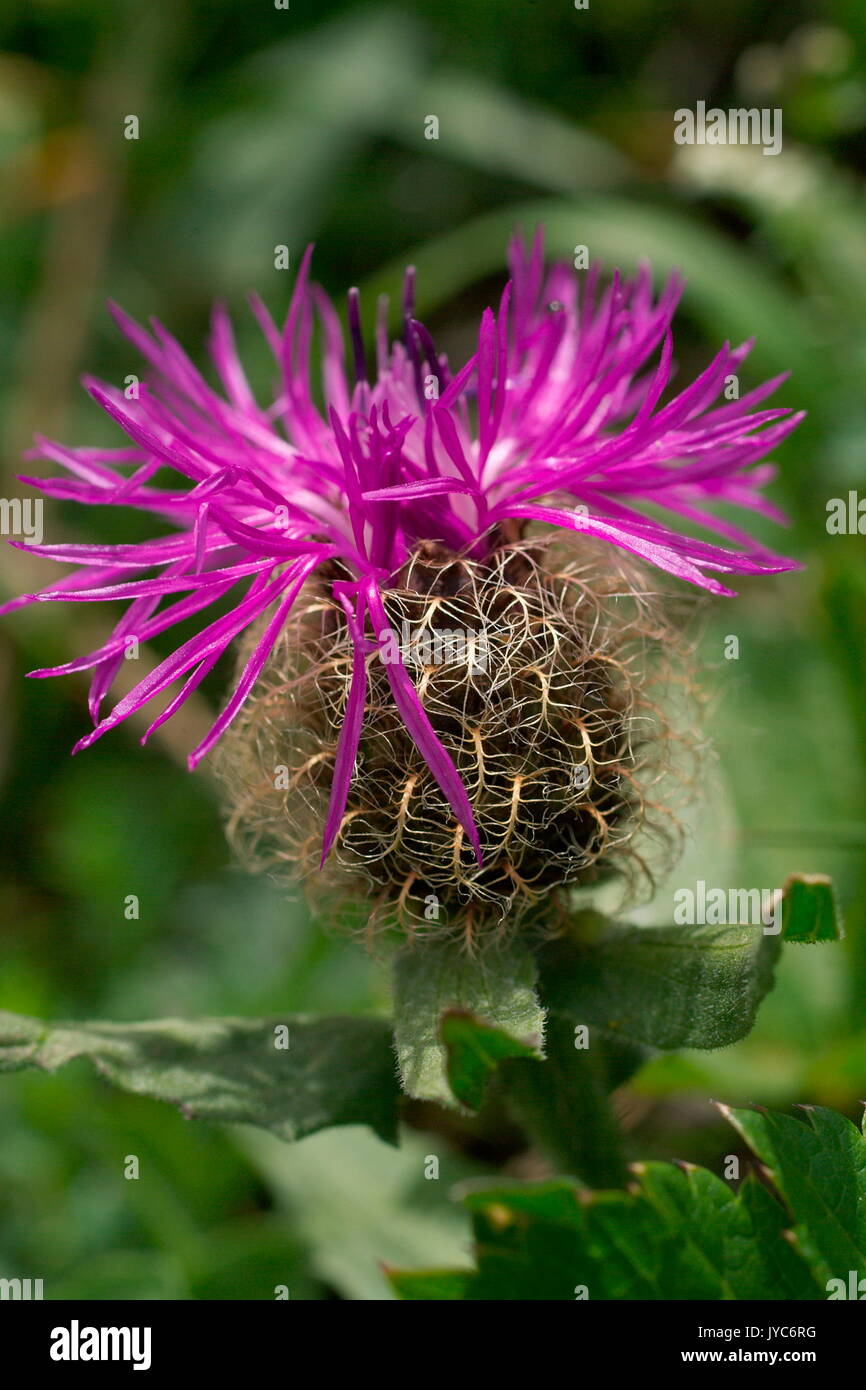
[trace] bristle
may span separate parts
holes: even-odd
[[[485,855],[481,868],[393,705],[381,653],[371,654],[363,734],[343,822],[324,876],[316,874],[321,832],[352,668],[352,650],[342,615],[321,583],[311,586],[244,710],[224,740],[218,766],[226,793],[230,838],[246,865],[315,883],[317,892],[363,895],[373,907],[373,924],[419,936],[452,935],[473,947],[527,923],[555,930],[567,887],[596,883],[614,873],[639,879],[652,873],[643,850],[652,823],[659,843],[673,838],[673,821],[651,804],[652,789],[665,767],[670,729],[648,694],[683,651],[643,568],[617,559],[593,542],[547,543],[502,540],[482,564],[427,541],[418,547],[384,594],[386,611],[427,714],[467,786]]]

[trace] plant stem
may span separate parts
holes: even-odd
[[[642,1061],[642,1055],[625,1055],[620,1044],[616,1048],[592,1031],[587,1048],[576,1047],[573,1027],[566,1021],[552,1016],[548,1023],[546,1061],[518,1059],[504,1063],[501,1072],[505,1098],[526,1130],[556,1164],[591,1187],[623,1187],[628,1177],[620,1128],[610,1105],[609,1092]]]

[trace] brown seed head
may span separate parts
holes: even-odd
[[[253,693],[221,744],[218,766],[226,793],[229,837],[243,864],[303,882],[313,898],[334,908],[335,895],[361,895],[370,906],[367,930],[396,927],[413,937],[455,935],[472,947],[522,923],[556,931],[570,886],[593,884],[613,874],[627,876],[634,894],[653,878],[647,847],[669,851],[676,836],[674,817],[653,801],[653,790],[668,768],[672,730],[658,699],[659,687],[683,681],[685,647],[648,570],[582,538],[577,542],[499,541],[483,563],[427,542],[420,544],[384,594],[391,631],[380,650],[368,656],[368,685],[362,737],[345,815],[327,866],[319,872],[322,833],[352,671],[352,647],[342,612],[320,581],[309,585]],[[398,653],[410,672],[432,726],[450,754],[469,793],[484,854],[480,868],[458,823],[393,704],[386,663]]]

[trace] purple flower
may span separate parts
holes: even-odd
[[[115,321],[155,371],[136,401],[110,385],[87,379],[87,390],[124,430],[129,442],[119,449],[70,448],[40,438],[35,455],[60,464],[68,477],[25,480],[52,497],[149,511],[176,527],[171,535],[128,545],[62,544],[21,547],[77,568],[55,585],[6,606],[33,601],[128,601],[126,611],[103,646],[63,666],[31,672],[38,677],[92,669],[89,705],[95,728],[75,746],[84,748],[180,679],[185,683],[151,725],[144,738],[177,710],[246,627],[266,619],[233,694],[189,761],[192,768],[212,749],[248,697],[305,582],[326,561],[339,568],[331,586],[354,643],[354,664],[324,835],[324,860],[340,828],[363,725],[368,658],[389,629],[382,594],[419,541],[435,540],[474,559],[483,558],[498,528],[539,522],[601,539],[707,591],[731,594],[713,575],[771,573],[796,567],[707,510],[713,502],[730,503],[785,520],[760,494],[774,470],[762,460],[802,418],[786,409],[758,409],[785,377],[776,377],[738,399],[715,403],[751,348],[725,346],[695,381],[661,405],[672,371],[671,322],[682,288],[674,275],[655,301],[648,268],[601,291],[595,266],[581,284],[565,263],[545,272],[539,235],[529,250],[518,240],[510,247],[511,275],[496,312],[484,310],[475,353],[454,373],[413,314],[414,272],[405,274],[403,338],[389,347],[384,311],[377,327],[375,372],[367,364],[356,291],[350,291],[348,312],[354,383],[345,366],[342,328],[329,298],[309,280],[310,248],[303,259],[282,332],[256,297],[250,302],[279,368],[278,394],[268,406],[258,404],[241,366],[226,311],[215,309],[209,348],[223,391],[213,389],[158,321],[147,332],[113,306]],[[393,702],[481,861],[470,800],[448,752],[434,732],[406,665],[397,659],[386,666]],[[102,719],[99,712],[132,636],[143,642],[231,594],[235,605],[176,648]],[[736,548],[695,540],[644,510],[648,506],[715,533]],[[314,329],[319,328],[325,410],[317,406],[309,373]],[[179,477],[161,486],[166,469]]]

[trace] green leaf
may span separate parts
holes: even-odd
[[[478,1273],[465,1294],[471,1300],[520,1299],[685,1300],[816,1298],[818,1288],[801,1259],[784,1244],[784,1209],[771,1197],[756,1210],[752,1186],[745,1183],[739,1194],[708,1170],[657,1163],[635,1166],[636,1181],[631,1191],[587,1193],[564,1181],[535,1184],[508,1184],[468,1192],[465,1202],[473,1214],[478,1256]]]
[[[586,1286],[588,1298],[645,1298],[659,1300],[792,1297],[790,1292],[771,1282],[751,1210],[722,1180],[703,1169],[682,1169],[663,1163],[648,1163],[637,1167],[637,1190],[626,1193],[581,1194],[570,1208],[559,1193],[560,1209],[550,1207],[550,1193],[542,1194],[541,1208],[528,1207],[523,1196],[518,1209],[511,1193],[495,1193],[496,1207],[478,1227],[482,1238],[480,1278],[489,1298],[499,1281],[498,1262],[485,1257],[494,1240],[499,1245],[506,1238],[521,1254],[524,1276],[524,1297],[540,1297],[530,1291],[541,1275],[540,1266],[550,1259],[546,1297],[575,1298],[575,1286]],[[498,1206],[519,1215],[512,1233],[495,1210]],[[816,1293],[805,1274],[798,1289]],[[777,1206],[779,1236],[784,1212]],[[502,1236],[496,1236],[499,1222],[503,1222]]]
[[[782,940],[795,943],[810,943],[836,941],[843,939],[844,932],[835,899],[832,883],[829,877],[822,875],[791,875],[783,887]]]
[[[403,948],[394,958],[393,977],[395,1042],[404,1090],[411,1096],[453,1105],[455,1097],[448,1080],[449,1052],[441,1031],[444,1015],[467,1014],[488,1030],[483,1038],[470,1043],[464,1026],[455,1065],[458,1087],[474,1101],[483,1090],[485,1075],[511,1047],[540,1056],[545,1020],[535,992],[536,965],[528,949],[515,941],[472,956],[452,942],[430,943]]]
[[[498,1093],[521,1124],[563,1168],[593,1185],[620,1184],[626,1180],[618,1130],[606,1097],[640,1066],[648,1052],[592,1030],[586,1046],[577,1046],[572,1026],[556,1016],[548,1020],[545,1059],[539,1059],[533,1049],[502,1030],[480,1022],[471,1014],[452,1011],[442,1016],[441,1035],[447,1051],[447,1079],[456,1098],[469,1109],[480,1110],[490,1081],[496,1076]]]
[[[481,1108],[489,1079],[499,1063],[509,1058],[522,1057],[531,1058],[535,1056],[533,1048],[499,1028],[482,1022],[470,1013],[453,1010],[443,1014],[440,1032],[447,1054],[447,1078],[454,1096],[467,1108],[477,1110]]]
[[[15,1014],[0,1012],[0,1072],[32,1067],[53,1071],[75,1058],[88,1057],[103,1077],[126,1090],[176,1105],[187,1118],[258,1125],[289,1141],[329,1126],[366,1123],[385,1140],[396,1141],[398,1092],[388,1024],[383,1020],[360,1018],[207,1019],[194,1021],[171,1019],[142,1023],[48,1024]],[[278,1029],[288,1028],[288,1047],[278,1047]]]
[[[471,1275],[471,1271],[455,1270],[441,1270],[409,1271],[387,1270],[388,1278],[398,1298],[403,1301],[459,1301],[466,1297],[467,1289]]]
[[[231,1301],[274,1300],[278,1286],[288,1286],[291,1299],[311,1299],[321,1296],[308,1270],[308,1253],[278,1213],[256,1213],[235,1218],[208,1231],[191,1262],[190,1295],[195,1301]]]
[[[395,1295],[386,1270],[410,1268],[453,1269],[468,1263],[469,1223],[464,1209],[440,1196],[441,1189],[478,1173],[478,1168],[436,1136],[405,1130],[399,1148],[384,1145],[362,1126],[326,1131],[297,1146],[282,1145],[260,1131],[246,1130],[240,1141],[294,1232],[304,1241],[315,1276],[350,1300],[391,1300]],[[429,1174],[433,1157],[439,1162],[438,1180]]]
[[[800,1253],[792,1244],[789,1237],[789,1220],[776,1199],[766,1186],[750,1173],[741,1184],[738,1195],[749,1211],[753,1226],[757,1254],[764,1266],[770,1285],[780,1291],[779,1296],[798,1300],[815,1298],[816,1280],[813,1273],[806,1269]]]
[[[709,1170],[684,1163],[676,1167],[656,1162],[635,1168],[640,1175],[641,1191],[662,1221],[677,1234],[677,1260],[692,1267],[692,1286],[703,1280],[722,1291],[714,1297],[745,1299],[814,1298],[815,1281],[785,1239],[786,1215],[781,1205],[750,1173],[736,1191]]]
[[[478,1269],[465,1283],[464,1300],[698,1300],[805,1300],[820,1297],[819,1285],[801,1255],[785,1238],[786,1215],[781,1205],[751,1177],[736,1191],[709,1171],[687,1165],[650,1163],[634,1166],[635,1181],[630,1191],[586,1192],[564,1178],[541,1183],[506,1183],[468,1189],[463,1200],[473,1217]],[[426,1297],[422,1280],[411,1296]],[[402,1298],[404,1286],[394,1285]]]
[[[805,1122],[782,1114],[719,1107],[766,1166],[769,1177],[791,1210],[794,1221],[793,1240],[823,1285],[832,1277],[847,1282],[851,1270],[866,1278],[866,1143],[862,1134],[847,1118],[823,1107],[806,1107]]]
[[[806,1107],[806,1121],[758,1110],[735,1110],[719,1106],[761,1162],[775,1194],[749,1173],[737,1191],[705,1168],[654,1162],[631,1166],[635,1181],[627,1191],[587,1191],[566,1178],[545,1182],[472,1185],[464,1190],[463,1203],[473,1215],[478,1270],[465,1284],[464,1300],[538,1299],[815,1300],[834,1294],[843,1298],[866,1277],[866,1138],[846,1117],[824,1108]],[[420,1276],[411,1297],[425,1297]]]
[[[573,1182],[564,1178],[538,1183],[506,1183],[474,1187],[465,1192],[462,1202],[472,1215],[478,1270],[466,1289],[467,1301],[574,1299],[576,1286],[594,1282],[595,1259],[587,1247],[579,1191]],[[596,1288],[593,1297],[602,1296]]]
[[[639,927],[611,924],[597,914],[586,913],[577,925],[589,934],[588,939],[563,939],[546,948],[541,961],[541,994],[551,1013],[564,1017],[574,1025],[594,1025],[612,1037],[664,1050],[685,1047],[720,1048],[736,1041],[751,1030],[759,1004],[772,985],[774,966],[780,950],[778,936],[766,935],[760,927],[734,926]]]

